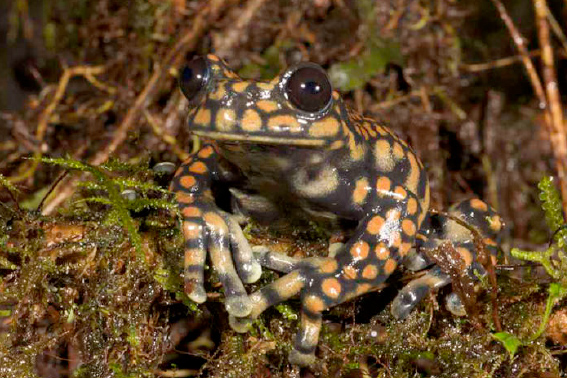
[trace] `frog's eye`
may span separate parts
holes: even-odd
[[[328,78],[324,71],[320,68],[315,66],[301,67],[291,74],[286,84],[286,92],[289,99],[294,106],[301,110],[309,112],[317,112],[323,110],[330,102],[332,95],[332,88]]]
[[[179,80],[179,85],[182,92],[189,101],[193,100],[204,86],[208,78],[209,68],[206,60],[202,57],[199,57],[192,60],[189,64],[185,66],[181,72]]]

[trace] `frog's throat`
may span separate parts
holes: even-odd
[[[260,144],[279,145],[314,147],[320,147],[328,144],[328,141],[324,139],[315,139],[299,138],[279,136],[254,135],[246,134],[236,134],[213,131],[193,130],[192,133],[197,136],[222,141],[229,141]]]

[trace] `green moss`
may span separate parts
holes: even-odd
[[[554,234],[554,239],[560,248],[564,248],[567,235],[567,229],[561,229],[565,224],[565,222],[562,211],[562,204],[560,195],[554,184],[552,177],[545,177],[537,184],[540,191],[539,199],[541,200],[541,206],[544,211],[547,224],[549,228]]]

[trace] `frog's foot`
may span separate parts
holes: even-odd
[[[409,282],[398,294],[392,303],[391,312],[394,317],[398,319],[405,319],[415,307],[431,290],[438,289],[445,286],[451,282],[451,277],[447,274],[442,272],[440,268],[435,266],[422,276]]]
[[[241,317],[250,313],[251,305],[242,282],[254,282],[261,276],[261,267],[254,259],[252,252],[237,221],[231,215],[221,211],[215,203],[211,189],[211,183],[219,173],[218,158],[214,145],[204,144],[200,150],[181,165],[175,174],[169,189],[174,192],[183,221],[182,227],[185,243],[184,271],[185,275],[185,290],[191,300],[201,303],[207,299],[203,284],[204,268],[207,252],[210,256],[211,264],[218,274],[220,280],[223,285],[226,297],[225,306],[230,314]]]
[[[312,277],[314,265],[322,265],[332,259],[313,259],[309,264],[284,276],[249,296],[252,304],[252,310],[248,316],[240,318],[231,315],[228,322],[236,332],[244,333],[249,330],[253,321],[266,309],[274,305],[300,293],[305,287],[306,277]],[[300,329],[296,337],[294,349],[290,354],[289,361],[300,366],[313,366],[316,362],[315,352],[318,342],[318,338],[321,327],[322,319],[321,313],[326,307],[324,300],[316,294],[303,294],[302,299],[302,308]]]
[[[418,253],[413,246],[409,253],[404,257],[403,264],[405,268],[413,272],[421,271],[430,267],[435,264],[423,253]]]
[[[404,265],[411,270],[420,270],[432,264],[439,264],[429,270],[425,276],[412,281],[402,289],[393,302],[391,310],[393,315],[399,319],[405,318],[420,301],[433,289],[437,289],[451,282],[451,278],[447,272],[458,275],[463,275],[463,279],[477,281],[479,277],[486,276],[486,270],[480,263],[473,228],[480,235],[485,249],[495,264],[498,251],[497,242],[503,223],[495,210],[481,200],[474,199],[461,202],[451,207],[449,216],[442,214],[433,214],[428,216],[424,222],[417,238],[416,249],[411,251],[405,258]],[[447,299],[446,306],[450,312],[461,317],[465,313],[463,304],[455,292]]]
[[[226,295],[225,307],[230,314],[240,317],[248,315],[251,310],[251,304],[241,281],[250,282],[257,280],[261,273],[260,265],[254,260],[251,249],[247,243],[238,224],[226,214],[216,209],[210,204],[206,202],[196,201],[189,206],[180,206],[181,212],[185,219],[182,224],[183,233],[185,238],[185,290],[189,298],[200,304],[206,300],[206,293],[203,286],[204,277],[203,272],[207,251],[210,255],[211,263],[218,274]],[[238,269],[238,275],[233,263],[233,255]]]

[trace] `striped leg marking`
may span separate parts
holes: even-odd
[[[212,265],[218,274],[226,295],[225,307],[230,314],[241,317],[250,314],[251,305],[242,282],[254,282],[261,276],[261,267],[255,260],[251,249],[246,240],[238,223],[230,215],[223,212],[216,206],[210,189],[212,180],[218,177],[218,164],[214,146],[204,145],[202,149],[188,159],[177,171],[169,188],[175,193],[180,212],[183,217],[182,228],[185,241],[185,257],[184,261],[185,281],[185,291],[190,299],[198,303],[206,302],[206,293],[203,286],[204,276],[203,272],[207,253],[210,257]]]
[[[239,224],[231,215],[226,214],[226,219],[228,224],[230,237],[230,247],[233,252],[234,262],[240,277],[244,283],[252,283],[257,281],[260,277],[262,272],[261,266],[255,259],[252,249],[247,241]]]
[[[223,285],[226,297],[225,306],[229,314],[236,316],[245,316],[249,314],[251,310],[251,305],[249,299],[242,283],[235,269],[229,246],[229,228],[223,217],[216,213],[211,212],[205,214],[204,218],[207,224],[209,232],[209,241],[208,246],[212,265],[214,266],[218,273],[220,281]]]
[[[300,329],[296,336],[294,348],[289,355],[289,363],[302,366],[310,366],[314,365],[316,361],[315,352],[318,343],[322,322],[322,316],[321,312],[312,314],[303,310],[301,314],[301,318]],[[303,303],[303,307],[305,308],[305,303]]]

